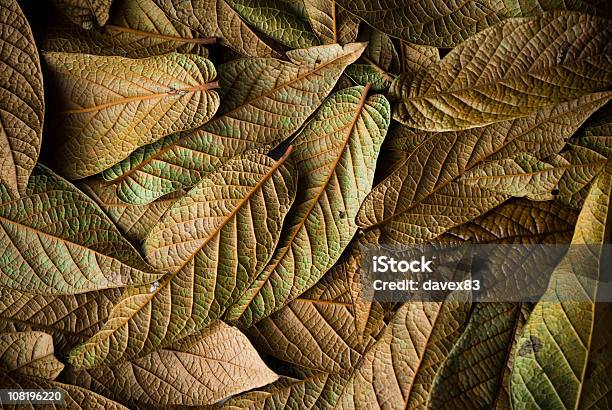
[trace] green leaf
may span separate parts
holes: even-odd
[[[56,168],[71,179],[82,178],[98,173],[124,159],[139,147],[153,142],[169,134],[204,124],[213,116],[219,105],[219,96],[213,89],[218,87],[215,68],[209,60],[195,55],[185,55],[174,53],[142,59],[136,59],[55,52],[47,52],[44,56],[52,81],[59,91],[64,111],[59,114],[56,135],[61,136],[53,150]]]
[[[610,203],[612,196],[612,161],[608,161],[604,171],[598,176],[590,190],[577,222],[571,249],[552,274],[548,288],[542,299],[535,307],[518,341],[511,382],[512,405],[516,408],[560,408],[583,409],[604,406],[612,390],[612,382],[607,375],[612,357],[612,333],[609,325],[612,313],[609,303],[597,303],[599,280],[605,280],[609,265],[603,254],[602,244],[610,241]]]
[[[41,332],[18,332],[16,333],[4,333],[0,334],[0,373],[15,373],[26,376],[34,376],[52,380],[56,378],[65,366],[58,360],[54,357],[53,341],[52,337],[48,334]]]
[[[402,100],[394,112],[394,118],[409,126],[430,131],[442,131],[467,129],[530,115],[559,102],[570,100],[591,92],[607,90],[612,83],[612,64],[608,58],[612,50],[612,43],[608,40],[612,35],[612,27],[607,20],[593,16],[567,12],[555,13],[546,13],[540,16],[507,20],[470,38],[455,48],[437,64],[433,64],[413,78],[412,74],[397,79],[391,90],[393,95]]]
[[[319,40],[313,33],[307,21],[303,20],[300,15],[296,14],[293,9],[281,1],[261,0],[225,0],[246,22],[271,38],[279,42],[292,48],[306,48],[319,45]]]
[[[278,240],[283,220],[294,199],[296,187],[295,169],[286,161],[287,155],[276,162],[270,157],[254,152],[235,157],[199,183],[167,210],[162,219],[148,235],[143,246],[144,253],[154,265],[169,272],[163,279],[150,286],[128,288],[112,312],[105,326],[88,341],[71,352],[68,361],[77,367],[86,368],[115,364],[140,357],[211,325],[245,290],[268,261]],[[133,336],[144,331],[140,337]]]
[[[288,61],[273,59],[238,59],[220,67],[220,83],[224,93],[221,114],[201,128],[189,133],[171,136],[153,146],[144,147],[105,173],[105,178],[118,184],[117,192],[120,199],[135,204],[144,204],[179,189],[192,186],[208,173],[217,168],[223,161],[248,149],[281,142],[295,132],[316,109],[332,89],[346,66],[356,60],[366,46],[362,44],[350,44],[342,47],[337,45],[322,46],[303,50],[294,50],[287,53]]]
[[[0,70],[3,74],[0,78],[0,182],[4,184],[14,196],[25,189],[31,172],[37,160],[41,144],[44,109],[43,81],[38,53],[29,24],[16,1],[6,0],[0,6],[0,26],[6,27],[0,34],[0,39],[4,51],[0,57]]]
[[[0,188],[0,226],[2,230],[0,245],[3,251],[0,257],[0,286],[27,292],[58,295],[83,293],[89,291],[135,284],[150,283],[162,276],[152,272],[152,268],[144,262],[133,247],[123,238],[109,219],[92,201],[66,181],[59,177],[43,166],[37,166],[33,172],[28,186],[20,199],[13,200],[6,191]]]
[[[229,396],[274,382],[279,377],[267,367],[249,341],[239,330],[220,322],[210,328],[179,341],[167,349],[161,349],[139,359],[112,367],[104,367],[86,370],[69,370],[65,377],[66,381],[94,391],[131,406],[197,406],[213,404]]]
[[[249,285],[248,290],[227,313],[226,320],[240,323],[240,327],[247,327],[277,310],[315,284],[337,260],[354,235],[357,229],[354,219],[361,203],[371,188],[378,152],[390,122],[389,103],[382,95],[367,96],[368,87],[354,87],[339,91],[326,100],[313,118],[298,135],[293,143],[295,150],[294,157],[299,175],[298,198],[288,217],[278,246],[270,262]]]
[[[493,124],[485,127],[456,132],[427,133],[424,141],[417,145],[402,164],[398,164],[396,170],[373,189],[364,202],[357,217],[357,222],[360,227],[380,226],[386,239],[404,243],[417,243],[431,240],[456,226],[474,219],[507,200],[509,196],[469,185],[459,179],[462,174],[485,161],[508,158],[519,152],[528,152],[538,158],[543,159],[559,152],[565,144],[565,139],[574,133],[589,115],[603,105],[610,97],[608,93],[589,95],[561,104],[525,118]],[[416,135],[422,132],[412,131]]]

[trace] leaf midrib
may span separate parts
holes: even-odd
[[[153,93],[139,96],[125,97],[105,103],[89,107],[66,110],[60,113],[64,115],[79,114],[99,111],[119,105],[125,105],[133,102],[157,99],[161,99],[168,96],[177,96],[179,100],[187,94],[195,93],[201,91],[206,91],[215,89],[220,87],[218,81],[212,81],[200,85],[173,90],[160,93]]]
[[[116,31],[128,33],[138,35],[145,37],[158,38],[164,40],[180,42],[188,44],[213,44],[217,41],[215,37],[202,37],[190,38],[168,35],[141,30],[120,26],[108,24],[103,27]]]

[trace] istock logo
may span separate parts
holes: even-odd
[[[422,256],[420,260],[396,260],[395,258],[386,256],[373,256],[373,273],[383,273],[387,272],[400,273],[412,272],[415,273],[433,272],[430,267],[430,264],[434,261],[429,260]]]

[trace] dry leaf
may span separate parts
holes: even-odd
[[[47,52],[44,57],[55,85],[59,90],[64,110],[57,116],[62,125],[55,131],[60,139],[54,151],[55,166],[70,179],[77,179],[96,174],[122,160],[139,147],[152,143],[169,134],[203,124],[213,116],[219,105],[219,95],[213,90],[219,86],[215,80],[216,71],[212,63],[203,57],[173,53],[142,59],[136,59],[55,52]]]
[[[607,90],[612,83],[612,65],[609,59],[612,49],[612,27],[607,20],[587,15],[566,12],[562,13],[546,13],[540,16],[531,18],[510,19],[472,37],[455,48],[437,64],[433,64],[413,78],[412,74],[398,78],[392,86],[391,93],[402,100],[394,112],[394,118],[408,126],[431,131],[442,131],[467,129],[530,115],[561,101],[567,101],[591,92]]]
[[[390,240],[407,243],[414,243],[431,240],[449,229],[473,219],[504,202],[509,196],[469,185],[456,179],[462,174],[483,161],[506,158],[518,152],[530,152],[538,158],[544,158],[559,152],[565,144],[565,139],[571,135],[589,115],[608,101],[609,93],[603,93],[585,96],[525,118],[459,132],[429,133],[426,141],[417,146],[403,164],[397,165],[397,169],[372,190],[364,202],[356,221],[361,227],[382,226],[385,236]]]
[[[296,189],[295,170],[286,160],[286,155],[277,162],[260,153],[249,153],[234,158],[202,181],[169,208],[160,222],[148,235],[143,245],[145,255],[156,266],[169,272],[166,276],[152,285],[127,289],[122,298],[114,308],[105,326],[84,344],[77,347],[70,354],[68,361],[77,367],[88,368],[119,363],[141,357],[210,325],[223,314],[224,310],[238,299],[269,259],[278,240],[283,220],[293,201]],[[145,334],[137,339],[130,335],[146,328]]]
[[[112,0],[50,0],[53,4],[75,23],[88,30],[92,29],[96,25],[103,26],[109,18],[109,14],[112,3]]]
[[[122,237],[113,224],[93,202],[69,183],[42,166],[37,166],[34,170],[28,186],[20,199],[12,201],[6,190],[0,189],[0,225],[4,234],[0,237],[4,261],[0,267],[0,286],[27,292],[57,295],[83,293],[89,291],[152,282],[161,277],[144,261],[130,244]]]
[[[25,189],[31,172],[38,158],[41,141],[44,109],[42,76],[38,54],[30,27],[17,2],[12,0],[1,0],[0,5],[0,25],[3,29],[0,34],[0,40],[3,45],[3,51],[0,57],[0,71],[4,73],[0,78],[0,180],[14,196]]]
[[[57,51],[103,55],[114,55],[132,58],[141,58],[164,54],[172,51],[191,52],[198,54],[202,52],[201,46],[214,43],[216,39],[208,37],[201,37],[179,21],[171,19],[164,13],[162,9],[151,0],[116,0],[108,22],[101,31],[95,30],[85,30],[75,26],[53,27],[42,42],[42,48],[48,51]]]
[[[375,164],[379,149],[390,121],[389,102],[381,95],[368,96],[368,87],[354,87],[339,91],[327,99],[314,117],[304,128],[293,142],[295,149],[293,156],[300,177],[296,202],[288,217],[277,248],[270,262],[257,277],[251,281],[245,293],[227,313],[226,320],[239,322],[242,327],[247,327],[277,310],[315,284],[328,269],[332,267],[352,238],[357,229],[354,220],[362,200],[371,188]],[[316,260],[310,255],[317,255]]]
[[[246,337],[236,329],[221,322],[200,333],[179,341],[167,349],[161,349],[139,359],[113,367],[107,367],[78,371],[72,370],[66,376],[66,380],[74,384],[87,388],[111,398],[134,405],[179,406],[195,406],[212,404],[229,396],[274,382],[279,377],[269,369],[260,358]]]
[[[54,357],[53,340],[50,335],[42,332],[19,332],[15,333],[4,333],[0,334],[0,373],[10,374],[15,373],[25,376],[34,376],[52,380],[56,378],[63,369],[64,365]]]

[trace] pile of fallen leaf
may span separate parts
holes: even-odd
[[[357,409],[583,409],[612,407],[612,312],[610,304],[595,303],[598,289],[580,282],[581,265],[564,258],[552,273],[545,303],[470,303],[466,301],[383,303],[365,298],[360,269],[362,244],[605,243],[611,239],[612,117],[608,104],[612,91],[612,8],[606,1],[280,0],[114,0],[55,0],[30,2],[0,1],[0,388],[63,389],[68,408],[161,408],[209,405],[222,408]],[[555,302],[554,295],[569,288],[583,295],[583,302]],[[585,262],[603,274],[609,267],[595,250]],[[525,260],[520,275],[546,275],[541,269]]]

